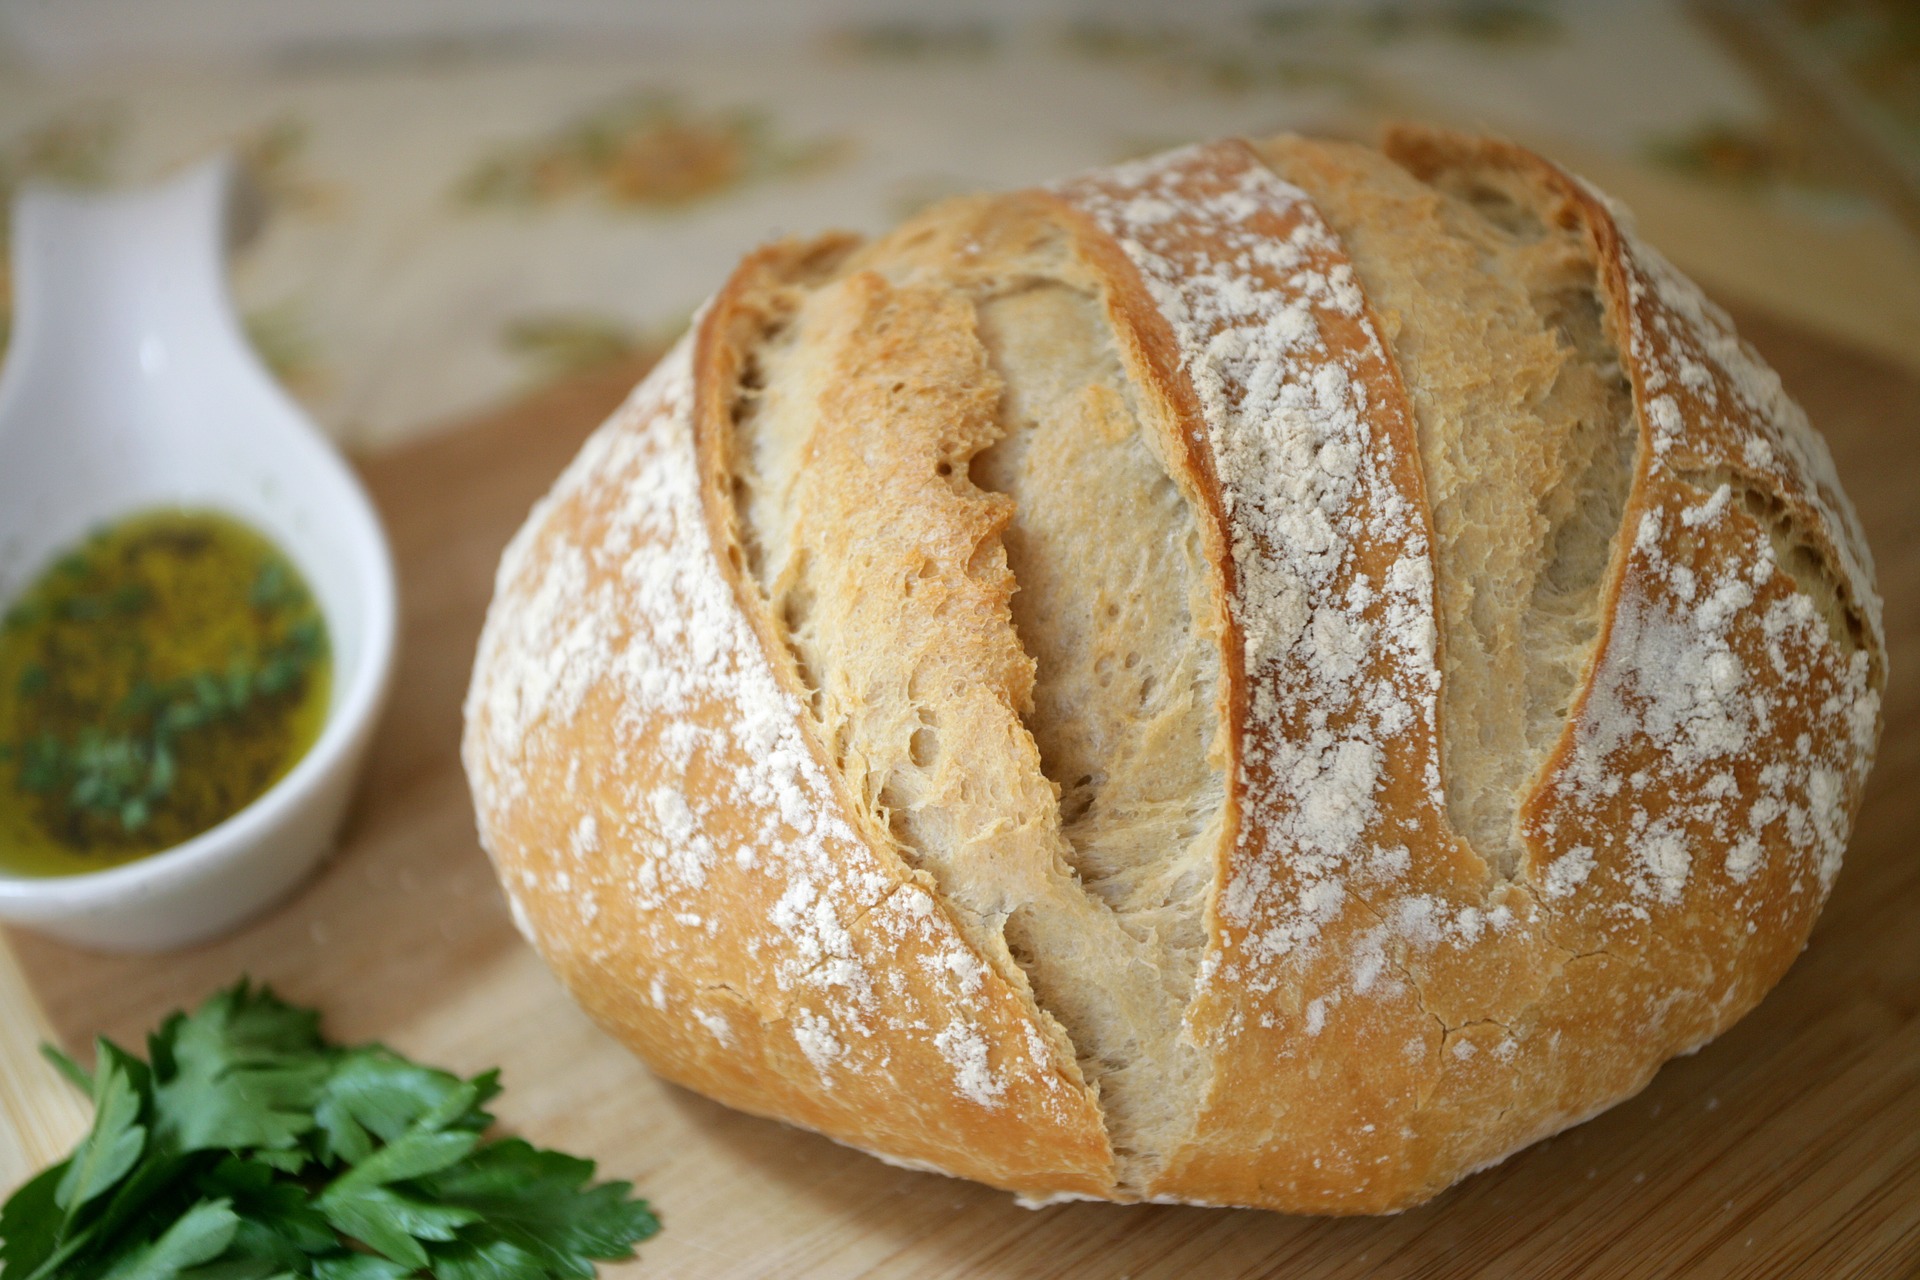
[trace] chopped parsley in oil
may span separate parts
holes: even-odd
[[[311,747],[324,720],[330,691],[329,643],[319,610],[298,571],[265,537],[230,517],[206,511],[167,509],[132,516],[93,535],[57,560],[7,609],[0,625],[0,870],[29,875],[71,874],[117,865],[178,844],[216,825],[261,795]]]

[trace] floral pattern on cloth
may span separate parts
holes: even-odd
[[[1294,129],[1365,138],[1385,119],[1413,116],[1501,132],[1558,156],[1639,208],[1645,230],[1712,286],[1767,304],[1920,367],[1920,200],[1908,166],[1920,149],[1920,58],[1892,0],[1786,0],[1758,5],[1786,46],[1761,48],[1730,6],[1637,0],[1601,6],[1535,0],[1275,4],[1226,17],[1168,7],[1164,21],[902,17],[747,43],[688,34],[539,40],[306,41],[190,69],[165,61],[0,75],[0,196],[35,178],[89,186],[149,180],[223,145],[239,154],[264,218],[232,260],[233,289],[262,358],[341,441],[363,448],[404,439],[582,369],[663,349],[743,252],[775,236],[846,227],[870,233],[951,194],[1032,183],[1206,137]],[[1834,113],[1796,89],[1813,65],[1845,72],[1813,79],[1842,91],[1867,143],[1832,136]],[[0,335],[9,320],[6,267],[0,266]]]
[[[753,180],[806,171],[832,163],[846,148],[834,139],[794,145],[775,135],[763,111],[737,110],[703,115],[689,111],[673,96],[642,93],[592,111],[531,144],[513,147],[483,161],[459,185],[460,196],[474,206],[509,205],[538,206],[583,193],[595,194],[614,207],[670,209],[726,194]]]

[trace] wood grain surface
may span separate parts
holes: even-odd
[[[393,700],[341,852],[308,890],[232,939],[182,954],[108,959],[20,935],[19,958],[64,1041],[77,1048],[101,1032],[134,1044],[161,1015],[246,972],[323,1009],[335,1037],[384,1040],[411,1055],[469,1072],[500,1064],[508,1087],[497,1108],[506,1128],[599,1158],[604,1174],[634,1179],[662,1212],[666,1231],[644,1248],[638,1273],[677,1277],[974,1276],[1288,1277],[1599,1276],[1906,1277],[1920,1273],[1920,683],[1920,379],[1779,322],[1746,312],[1740,322],[1827,434],[1877,553],[1892,650],[1886,736],[1846,866],[1807,952],[1757,1011],[1698,1055],[1669,1064],[1639,1098],[1468,1181],[1421,1210],[1386,1219],[1312,1219],[1246,1211],[1077,1204],[1030,1212],[986,1188],[895,1169],[810,1134],[741,1115],[655,1080],[576,1012],[513,931],[476,839],[456,752],[459,705],[497,554],[532,502],[638,372],[614,366],[364,467],[388,523],[402,566],[403,652]]]

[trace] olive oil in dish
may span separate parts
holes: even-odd
[[[168,508],[133,515],[96,532],[57,558],[8,608],[0,625],[0,872],[32,876],[75,874],[120,865],[177,845],[216,825],[258,798],[312,747],[327,716],[331,671],[328,635],[311,591],[287,557],[260,532],[214,511]]]

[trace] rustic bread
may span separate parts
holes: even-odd
[[[877,241],[784,242],[749,256],[678,347],[588,445],[506,552],[470,690],[465,753],[481,829],[521,926],[586,1010],[670,1080],[904,1163],[1047,1197],[1170,1200],[1312,1212],[1392,1211],[1620,1100],[1749,1010],[1798,953],[1836,873],[1878,733],[1884,658],[1870,559],[1821,441],[1723,315],[1630,233],[1623,213],[1540,159],[1507,144],[1402,128],[1379,151],[1288,137],[1196,147],[1034,191],[947,202]]]

